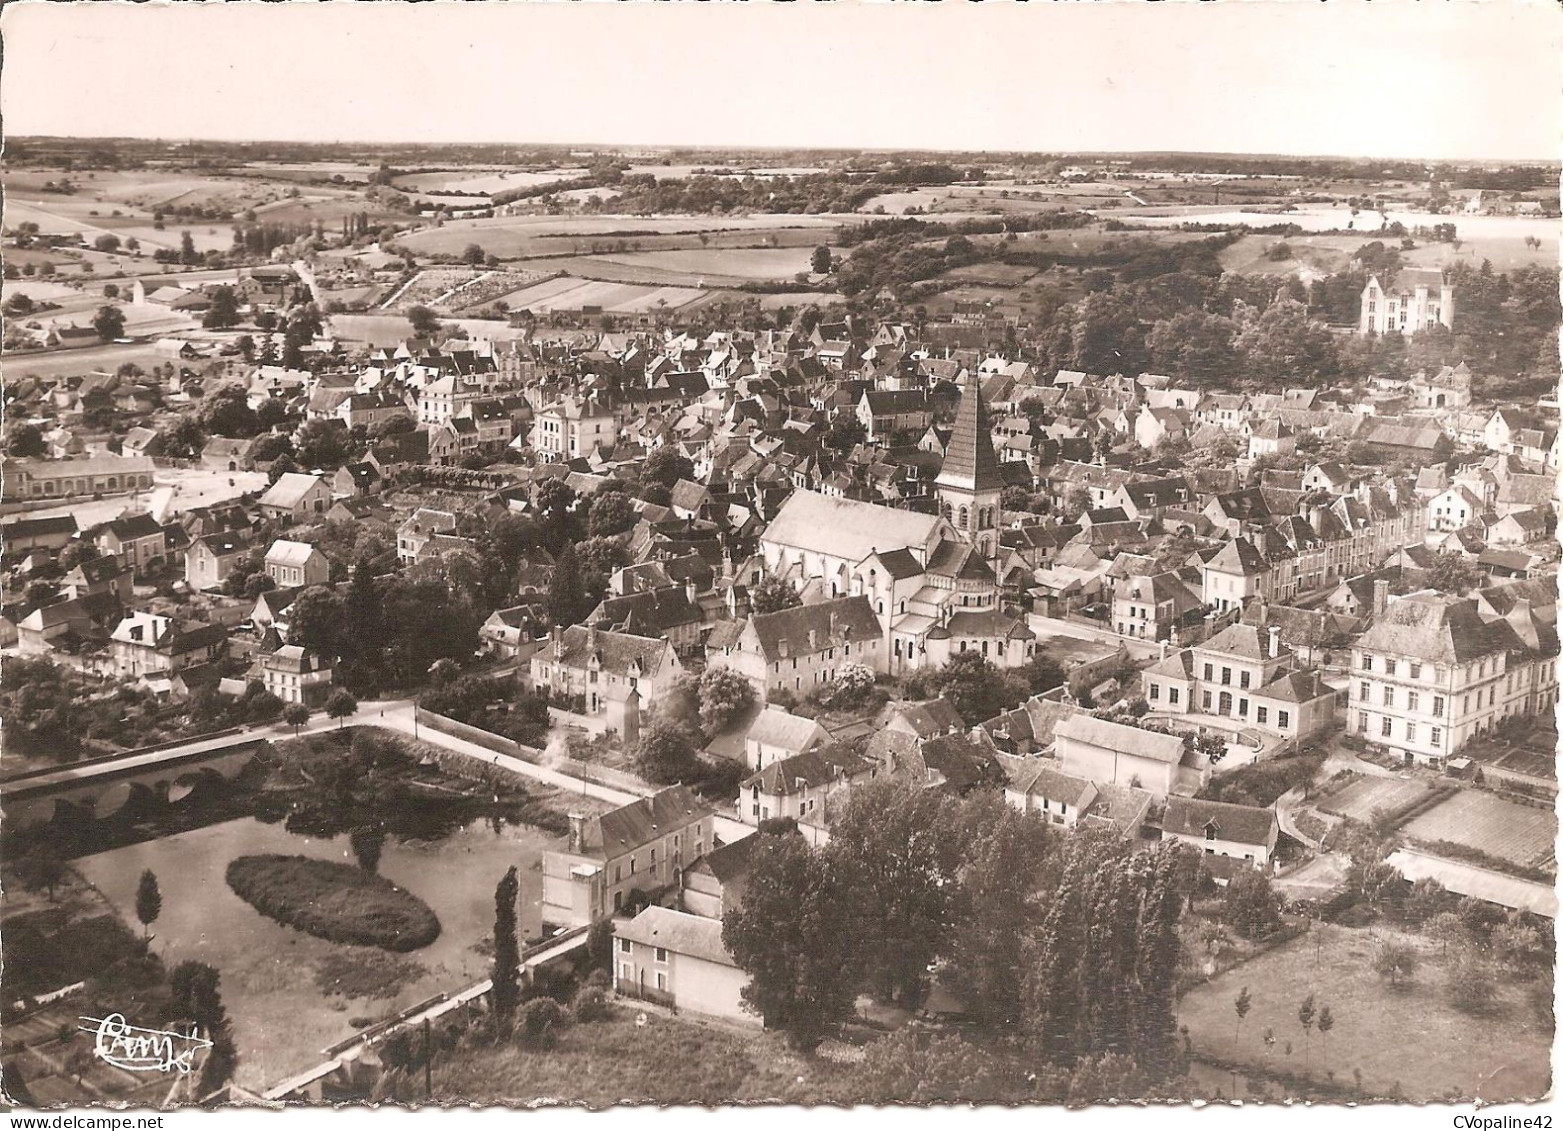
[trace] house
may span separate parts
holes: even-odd
[[[404,565],[416,564],[436,536],[452,534],[456,530],[457,516],[452,512],[420,507],[397,529],[397,559]]]
[[[76,599],[108,593],[122,603],[128,603],[132,594],[132,570],[114,557],[100,557],[79,563],[65,574],[61,581],[60,591],[69,598]]]
[[[282,475],[258,500],[258,506],[264,517],[299,523],[312,514],[323,514],[331,504],[331,489],[322,476],[307,473],[289,472]]]
[[[1162,840],[1179,842],[1196,848],[1208,855],[1220,855],[1261,868],[1268,865],[1274,853],[1279,831],[1277,814],[1271,809],[1183,797],[1169,797],[1162,821]]]
[[[248,556],[252,549],[246,532],[222,531],[195,538],[185,552],[185,581],[190,588],[197,591],[209,591],[221,587],[239,564]]]
[[[789,818],[796,820],[801,831],[816,845],[826,839],[831,814],[852,784],[875,777],[878,767],[876,762],[832,747],[822,746],[772,762],[740,783],[735,810],[740,822],[757,826],[767,820]]]
[[[693,595],[694,584],[670,586],[607,598],[587,617],[585,623],[619,632],[666,639],[682,657],[698,653],[707,628],[704,615]]]
[[[757,714],[744,736],[744,762],[751,770],[762,770],[768,765],[816,749],[829,741],[829,733],[815,720],[793,714],[773,705],[766,707]]]
[[[1054,764],[1045,759],[1015,758],[1004,762],[1008,777],[1004,790],[1005,801],[1021,811],[1039,814],[1043,820],[1056,825],[1072,828],[1079,824],[1098,794],[1097,784],[1087,778],[1075,776],[1059,771]]]
[[[1511,717],[1550,716],[1557,698],[1557,626],[1527,600],[1516,600],[1503,612],[1474,600],[1426,591],[1388,599],[1371,626],[1353,645],[1347,731],[1410,762],[1441,767],[1469,741]]]
[[[559,710],[587,716],[624,735],[626,743],[634,740],[642,704],[658,700],[685,669],[669,641],[597,629],[596,625],[576,625],[563,630],[556,625],[547,644],[532,655],[528,669],[529,686]]]
[[[307,543],[278,539],[268,548],[264,561],[265,573],[280,587],[305,587],[325,584],[330,578],[330,564],[325,555],[315,546]]]
[[[618,420],[612,409],[592,394],[585,398],[566,396],[538,410],[534,418],[531,442],[540,462],[560,462],[591,455],[601,448],[611,448],[617,443],[619,432]]]
[[[1251,460],[1266,456],[1282,456],[1292,454],[1295,450],[1295,437],[1292,429],[1277,419],[1269,419],[1248,430],[1248,455]]]
[[[287,704],[300,703],[310,707],[321,706],[329,694],[333,679],[333,666],[323,657],[296,645],[285,645],[261,656],[262,680],[266,689]]]
[[[366,462],[346,464],[336,471],[331,480],[331,490],[334,497],[355,497],[374,491],[380,483],[382,477],[373,464]]]
[[[1184,740],[1174,735],[1156,733],[1078,713],[1062,721],[1054,727],[1054,746],[1059,768],[1065,774],[1099,783],[1129,785],[1166,797],[1178,786],[1178,770],[1184,756]]]
[[[24,514],[9,516],[0,520],[0,551],[6,559],[18,558],[36,550],[57,551],[63,549],[78,534],[78,525],[74,515],[31,517]]]
[[[235,472],[249,470],[254,466],[250,453],[255,442],[251,439],[240,439],[217,436],[209,439],[201,449],[200,464],[210,470]]]
[[[524,604],[494,611],[478,630],[482,648],[489,655],[505,659],[516,658],[527,659],[536,648],[541,637],[546,634],[546,616],[537,605]]]
[[[754,849],[759,840],[753,836],[746,836],[706,852],[684,871],[681,910],[720,921],[727,911],[742,904]]]
[[[686,862],[699,859],[714,843],[712,810],[684,786],[674,786],[592,818],[571,813],[569,834],[560,845],[543,853],[542,920],[547,925],[570,927],[593,923],[617,914],[633,892],[655,893],[678,885]]]
[[[116,594],[103,593],[84,597],[61,600],[35,609],[16,623],[17,647],[23,655],[41,655],[57,650],[73,651],[82,646],[107,643],[111,629],[122,619],[123,608]]]
[[[257,633],[263,633],[268,629],[275,629],[279,636],[286,637],[291,624],[290,613],[292,606],[303,589],[299,588],[274,589],[262,592],[257,599],[249,619]]]
[[[1454,291],[1440,269],[1408,268],[1400,271],[1385,283],[1375,274],[1370,277],[1361,294],[1358,333],[1364,336],[1395,333],[1409,335],[1436,325],[1453,327]]]
[[[614,923],[613,982],[615,992],[623,997],[651,1002],[684,1012],[706,1015],[758,1027],[762,1020],[744,1009],[741,994],[750,976],[740,969],[722,944],[721,921],[653,905],[631,920]]]
[[[191,665],[210,662],[220,657],[226,651],[227,631],[220,625],[180,622],[165,616],[148,612],[133,612],[125,616],[113,631],[110,638],[112,671],[123,677],[138,679],[169,676]]]
[[[117,519],[98,529],[96,543],[101,553],[117,558],[121,563],[139,574],[163,559],[167,552],[167,533],[151,514],[141,513]]]
[[[886,652],[878,621],[866,596],[844,597],[752,616],[742,624],[732,644],[717,651],[707,650],[707,664],[729,667],[745,676],[754,685],[758,699],[763,702],[779,691],[801,698],[833,682],[838,666],[848,663],[861,664],[880,674],[886,671]]]

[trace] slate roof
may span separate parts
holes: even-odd
[[[672,830],[681,829],[712,813],[712,809],[685,786],[671,786],[647,798],[640,798],[617,809],[585,820],[582,832],[582,855],[605,859],[618,856],[662,837]]]
[[[585,668],[589,658],[595,652],[601,669],[621,675],[626,674],[631,665],[637,663],[643,676],[652,677],[659,672],[668,647],[667,642],[660,638],[656,639],[601,629],[595,630],[595,649],[589,647],[592,630],[579,624],[564,630],[561,637],[562,650],[557,662],[576,668]]]
[[[1163,830],[1172,834],[1204,838],[1207,824],[1215,826],[1212,831],[1218,839],[1253,845],[1268,845],[1278,828],[1276,815],[1270,809],[1175,796],[1169,798],[1163,820]]]
[[[992,427],[979,385],[968,380],[963,390],[953,433],[937,481],[941,485],[982,491],[1001,489],[1005,483],[1003,472],[992,445]]]
[[[1054,729],[1055,738],[1066,738],[1126,754],[1175,765],[1182,761],[1184,749],[1183,741],[1176,736],[1163,734],[1112,722],[1083,714],[1077,714],[1059,723]]]
[[[758,638],[763,654],[772,662],[785,656],[806,655],[838,645],[846,638],[846,630],[850,629],[852,638],[859,640],[877,639],[880,631],[878,621],[867,598],[860,595],[790,608],[767,614],[758,614],[750,618],[750,623]],[[815,645],[810,648],[809,635],[811,629],[815,635]]]
[[[736,963],[722,944],[722,921],[657,906],[650,906],[632,920],[614,920],[614,932],[617,937],[643,945],[663,948],[675,954],[689,956],[736,969]]]

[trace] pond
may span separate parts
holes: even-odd
[[[224,874],[230,861],[246,854],[281,853],[354,863],[347,834],[326,838],[291,832],[282,824],[244,817],[76,859],[75,865],[134,926],[135,890],[145,868],[157,874],[163,909],[153,928],[153,950],[170,966],[189,958],[209,963],[221,972],[221,995],[233,1024],[240,1060],[236,1082],[258,1090],[321,1061],[320,1050],[355,1033],[351,1018],[380,1018],[441,991],[455,991],[489,976],[490,961],[480,944],[492,936],[495,886],[509,866],[517,865],[520,879],[519,928],[524,939],[540,931],[541,853],[552,837],[531,826],[476,819],[435,840],[387,839],[378,873],[419,897],[435,911],[443,930],[431,945],[405,955],[327,942],[263,917],[229,889]],[[327,992],[343,976],[358,982],[345,993]]]

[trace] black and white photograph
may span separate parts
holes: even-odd
[[[849,0],[109,3],[14,0],[1,11],[0,1061],[9,1127],[41,1111],[185,1119],[324,1108],[355,1123],[456,1109],[615,1108],[855,1108],[995,1105],[1122,1127],[1163,1119],[1411,1120],[1423,1128],[1551,1127],[1557,861],[1560,140],[1563,122],[1563,8],[1530,0],[938,3]]]

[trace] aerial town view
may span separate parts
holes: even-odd
[[[202,14],[23,4],[8,22],[3,238],[3,496],[0,500],[0,859],[4,1097],[22,1107],[443,1103],[1097,1104],[1106,1101],[1505,1102],[1552,1091],[1558,697],[1559,191],[1555,112],[1507,149],[1439,152],[1383,123],[1349,154],[1212,132],[1049,145],[1046,131],[976,150],[935,129],[923,145],[845,141],[690,142],[670,95],[656,136],[595,117],[556,141],[543,109],[465,134],[387,117],[388,141],[276,100],[223,135],[156,116],[135,133],[88,74],[69,123],[23,105],[30,56],[102,19],[159,31]],[[1371,102],[1474,81],[1472,72],[1361,75]],[[421,13],[337,13],[376,33],[467,18],[436,4]],[[214,100],[235,108],[268,87],[260,58]],[[328,65],[306,82],[357,82]]]

